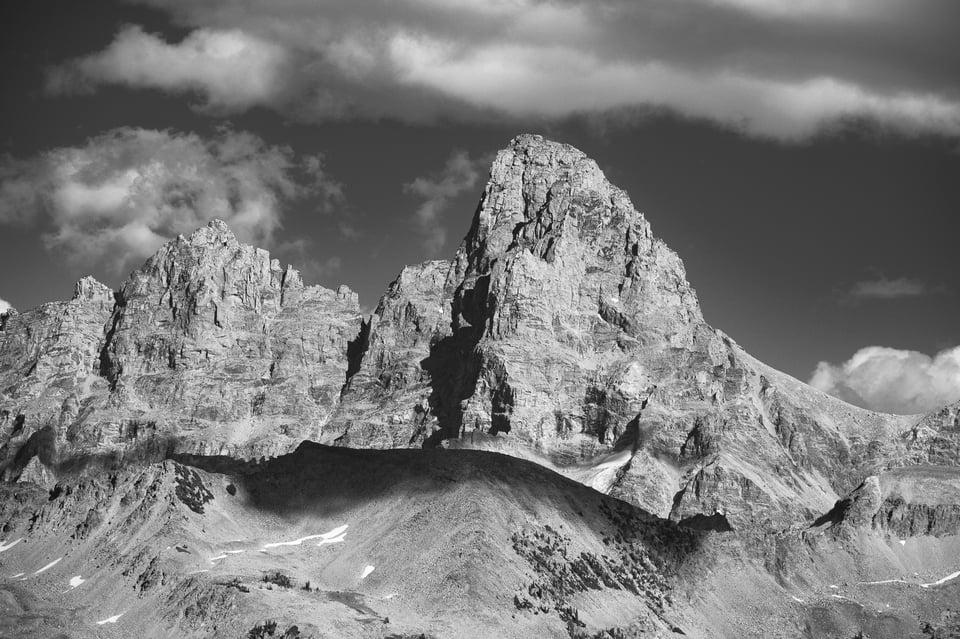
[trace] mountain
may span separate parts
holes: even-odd
[[[117,543],[100,565],[97,589],[71,590],[55,610],[113,600],[145,612],[155,637],[173,628],[193,636],[235,636],[254,614],[216,621],[185,617],[184,588],[204,601],[267,612],[278,595],[248,585],[270,562],[231,560],[191,575],[182,552],[155,554],[157,547],[185,542],[209,555],[239,539],[239,551],[272,537],[297,538],[337,522],[325,513],[343,511],[368,530],[351,562],[383,543],[394,555],[369,578],[407,591],[403,605],[370,603],[368,591],[346,595],[357,618],[332,604],[339,631],[310,615],[310,632],[388,636],[392,628],[371,629],[372,619],[405,619],[403,632],[486,637],[485,627],[509,636],[672,636],[679,631],[697,636],[944,636],[960,623],[953,611],[960,584],[960,404],[923,416],[890,416],[852,407],[761,363],[705,321],[679,257],[654,236],[647,219],[586,155],[569,146],[524,134],[497,155],[467,236],[452,259],[404,268],[366,320],[352,291],[304,285],[296,270],[241,242],[219,220],[165,246],[115,292],[88,277],[78,283],[73,298],[0,319],[0,471],[9,485],[0,517],[5,541],[28,540],[0,553],[0,567],[23,568],[58,553],[68,567]],[[44,572],[28,585],[0,591],[17,619],[54,601]],[[315,573],[326,597],[358,584],[337,571],[313,573],[306,566],[330,559],[315,554],[279,562],[299,580]],[[168,586],[145,594],[134,574],[152,552]],[[299,594],[282,605],[291,626],[317,598]],[[396,536],[384,521],[406,530],[415,521],[413,536]],[[251,592],[218,582],[230,575]],[[625,517],[629,534],[609,528]],[[471,623],[456,631],[454,620],[470,617]]]
[[[49,304],[6,319],[0,341],[0,370],[3,473],[15,479],[33,456],[54,473],[95,462],[102,464],[117,460],[162,458],[171,451],[267,457],[292,450],[304,439],[316,439],[335,409],[348,367],[347,349],[362,325],[357,296],[345,286],[333,291],[317,286],[305,286],[295,268],[282,268],[266,251],[240,244],[222,221],[215,221],[186,238],[181,237],[159,250],[115,292],[88,277],[78,283],[73,300]]]

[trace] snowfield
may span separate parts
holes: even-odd
[[[121,613],[97,622],[96,623],[97,625],[112,624],[116,623],[125,613]]]

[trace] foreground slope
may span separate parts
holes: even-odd
[[[0,498],[0,636],[9,637],[292,637],[811,637],[852,638],[861,630],[874,639],[947,636],[960,630],[956,604],[960,589],[960,512],[922,503],[924,494],[951,498],[960,490],[960,473],[940,468],[934,488],[917,475],[886,475],[866,485],[823,517],[787,532],[749,536],[678,526],[524,460],[485,451],[355,450],[304,443],[293,453],[263,462],[242,462],[226,457],[182,456],[162,462],[72,478],[47,491],[26,483],[3,485]]]
[[[5,637],[19,628],[23,636],[121,636],[137,628],[144,636],[239,636],[271,619],[284,628],[296,625],[303,636],[381,636],[425,632],[439,636],[488,636],[495,628],[507,636],[569,636],[571,632],[629,624],[669,632],[685,615],[673,607],[671,580],[699,550],[701,533],[683,530],[528,462],[487,452],[357,451],[304,444],[294,453],[263,463],[241,462],[225,457],[188,457],[62,484],[49,493],[18,484],[5,487],[0,514],[6,544],[0,562]],[[96,623],[122,613],[115,624]],[[79,575],[83,583],[71,588],[71,578]]]

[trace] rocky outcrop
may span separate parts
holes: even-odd
[[[107,383],[96,375],[104,334],[104,327],[109,321],[114,304],[114,293],[107,287],[88,276],[77,283],[73,297],[69,301],[48,303],[28,312],[8,315],[0,335],[0,465],[0,471],[6,479],[16,479],[34,458],[46,464],[54,464],[57,459],[57,440],[66,440],[71,426],[88,405],[107,399]],[[31,476],[40,472],[35,462]]]
[[[912,537],[925,536],[941,537],[960,534],[960,469],[954,466],[913,466],[894,470],[878,475],[871,475],[812,524],[812,529],[833,530],[839,533],[856,532],[858,528],[872,528],[902,540]]]
[[[960,401],[928,414],[901,435],[901,441],[906,449],[906,462],[915,464],[956,465],[959,458],[957,452],[960,448]]]
[[[333,411],[347,375],[347,347],[359,331],[361,323],[357,295],[344,286],[335,291],[316,286],[305,286],[297,270],[283,267],[265,251],[240,244],[222,221],[215,221],[187,238],[179,238],[163,248],[127,280],[119,294],[99,371],[125,403],[142,411],[141,420],[176,419],[176,431],[192,440],[189,448],[205,452],[247,451],[276,454],[306,439],[316,439]]]
[[[881,476],[883,499],[872,518],[872,524],[901,538],[920,536],[935,536],[960,535],[960,469],[954,466],[916,466],[894,470]]]
[[[241,244],[220,220],[163,247],[116,292],[88,277],[78,283],[73,299],[9,317],[0,333],[0,426],[4,445],[0,462],[7,477],[16,477],[34,457],[60,472],[86,464],[129,458],[154,458],[174,451],[224,453],[240,456],[274,455],[292,449],[304,439],[317,439],[336,406],[348,372],[347,348],[361,327],[357,296],[345,286],[335,291],[305,284],[293,267],[284,268],[265,251]]]
[[[414,266],[405,267],[381,298],[375,311],[354,342],[349,381],[344,389],[340,409],[324,435],[325,441],[350,446],[385,448],[419,446],[436,432],[435,405],[437,401],[434,387],[443,382],[450,361],[440,361],[435,345],[450,334],[450,300],[444,286],[450,266],[447,261],[431,261]]]

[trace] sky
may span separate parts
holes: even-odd
[[[114,288],[164,242],[219,216],[239,235],[300,269],[307,282],[353,287],[367,311],[405,264],[452,256],[472,219],[493,155],[517,134],[531,132],[574,145],[593,157],[683,260],[707,319],[763,361],[853,403],[890,412],[920,412],[960,398],[960,273],[957,256],[960,207],[960,24],[960,4],[953,0],[375,0],[151,0],[109,1],[39,0],[4,4],[0,18],[0,305],[24,310],[71,294],[74,281],[89,273]]]

